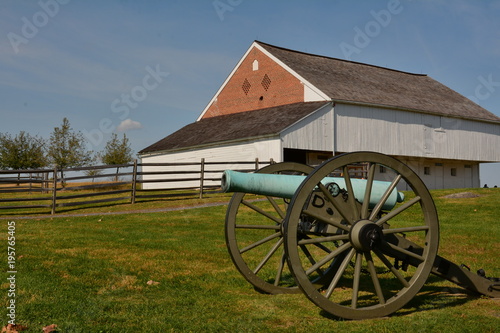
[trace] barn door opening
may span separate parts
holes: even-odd
[[[303,164],[307,164],[307,151],[305,150],[295,149],[285,148],[283,152],[283,161],[286,162],[294,162]]]

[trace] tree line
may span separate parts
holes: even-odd
[[[49,139],[46,140],[38,136],[33,136],[23,131],[14,136],[7,133],[0,133],[0,169],[9,170],[37,169],[50,166],[59,169],[87,166],[98,162],[99,161],[107,165],[122,164],[133,162],[132,152],[129,141],[125,134],[120,140],[117,134],[113,133],[111,138],[107,143],[103,151],[99,152],[87,150],[84,137],[82,133],[73,130],[68,119],[64,118],[60,127],[55,127]]]

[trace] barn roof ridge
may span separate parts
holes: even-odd
[[[308,56],[316,57],[333,60],[349,63],[366,66],[381,69],[392,71],[404,74],[419,76],[428,76],[428,74],[410,72],[382,66],[378,65],[365,63],[356,61],[348,60],[334,57],[323,55],[311,53],[298,50],[291,49],[271,44],[257,40],[254,40],[254,42],[260,45],[274,48],[289,52],[295,53]]]

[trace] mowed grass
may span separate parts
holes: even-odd
[[[327,315],[301,295],[267,295],[257,293],[239,274],[229,258],[224,241],[225,206],[158,213],[29,219],[12,218],[16,223],[16,322],[28,327],[28,332],[41,332],[44,325],[57,324],[60,332],[420,332],[496,332],[500,326],[500,301],[472,295],[452,283],[430,276],[424,288],[406,307],[387,318],[359,321],[344,321]],[[454,262],[467,264],[474,270],[484,268],[488,276],[500,276],[500,228],[498,220],[500,213],[500,189],[474,189],[469,191],[481,194],[479,198],[459,199],[445,199],[441,197],[458,190],[433,191],[439,214],[441,230],[440,255]],[[7,323],[6,310],[9,286],[4,273],[2,288],[2,326]],[[7,220],[2,220],[2,252],[7,253]]]

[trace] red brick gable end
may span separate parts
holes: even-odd
[[[260,50],[254,46],[248,53],[246,57],[242,60],[239,66],[207,109],[202,119],[217,116],[231,114],[289,104],[300,102],[304,102],[304,85],[293,75]]]

